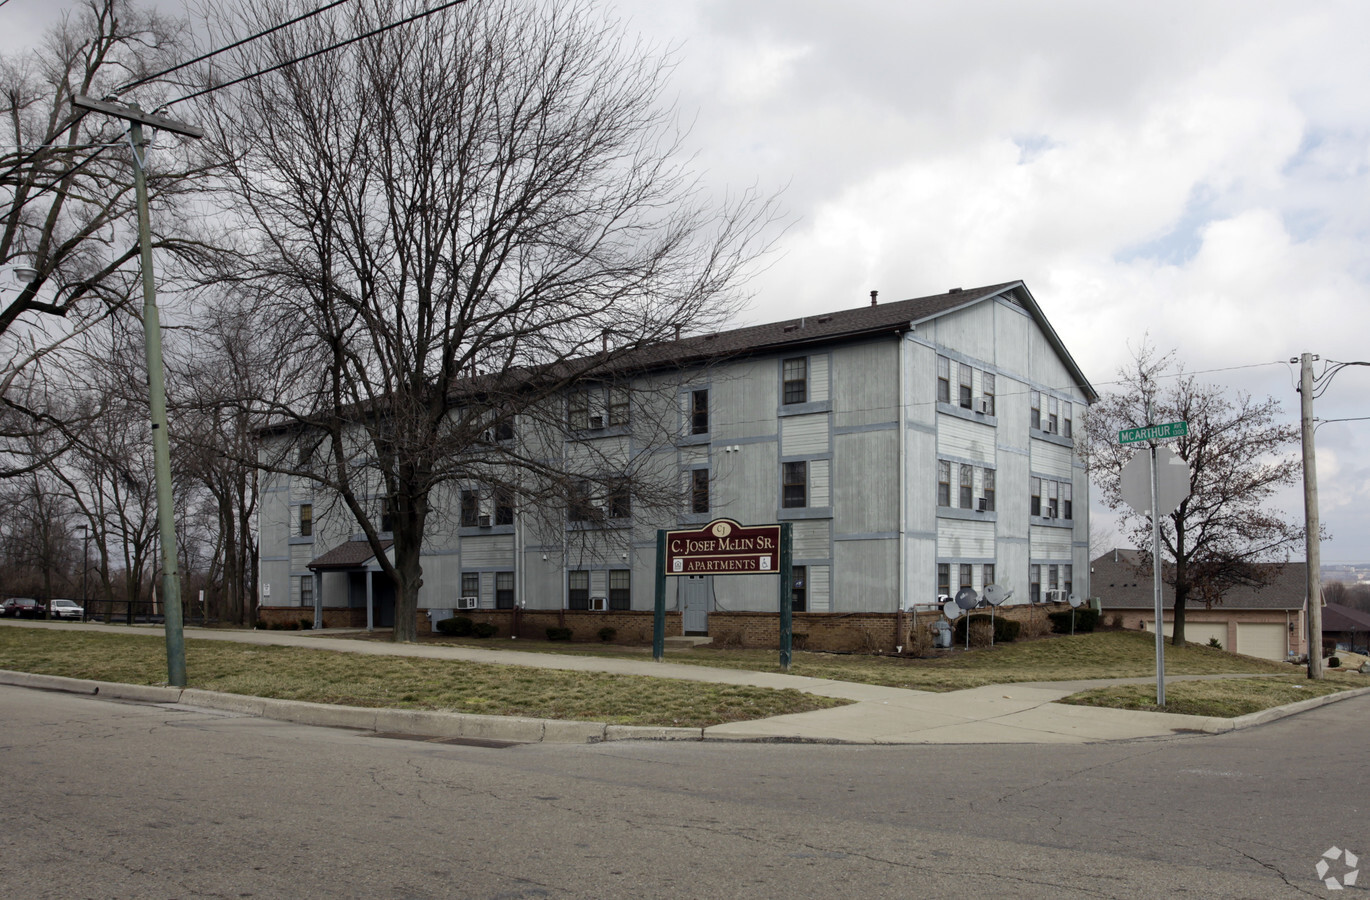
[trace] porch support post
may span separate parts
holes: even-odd
[[[365,576],[366,598],[366,605],[367,631],[374,631],[374,625],[373,584],[374,572],[368,569]]]

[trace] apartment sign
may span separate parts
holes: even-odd
[[[779,574],[781,525],[744,526],[732,519],[717,519],[696,530],[667,531],[665,544],[666,550],[665,568],[668,575]]]

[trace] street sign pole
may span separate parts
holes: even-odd
[[[1152,442],[1149,450],[1152,499],[1151,509],[1152,531],[1152,558],[1155,622],[1155,643],[1156,689],[1157,705],[1163,708],[1165,704],[1164,665],[1164,646],[1161,565],[1159,484],[1156,443]]]
[[[657,537],[653,639],[653,657],[655,661],[662,662],[664,655],[665,619],[666,550],[666,530],[658,530]]]
[[[1177,509],[1190,492],[1190,473],[1183,459],[1158,443],[1168,439],[1188,436],[1188,423],[1183,421],[1121,430],[1118,434],[1120,444],[1146,442],[1148,446],[1144,471],[1140,452],[1119,472],[1120,489],[1125,502],[1140,514],[1149,515],[1151,521],[1155,635],[1156,692],[1158,707],[1165,707],[1164,674],[1164,651],[1161,535],[1159,518]],[[1148,399],[1145,410],[1146,418],[1150,422],[1151,404]]]
[[[793,581],[791,536],[792,526],[789,522],[780,524],[780,594],[779,598],[780,608],[779,634],[780,652],[780,666],[785,673],[789,671],[792,659],[792,617]]]

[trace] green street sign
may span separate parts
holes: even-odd
[[[1181,437],[1188,436],[1188,422],[1176,422],[1133,429],[1126,429],[1119,432],[1118,439],[1121,444]]]

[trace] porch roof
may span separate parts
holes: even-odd
[[[335,570],[364,568],[376,555],[370,543],[364,540],[348,540],[312,560],[307,567],[312,570]],[[389,549],[393,543],[390,539],[381,542],[383,551]]]

